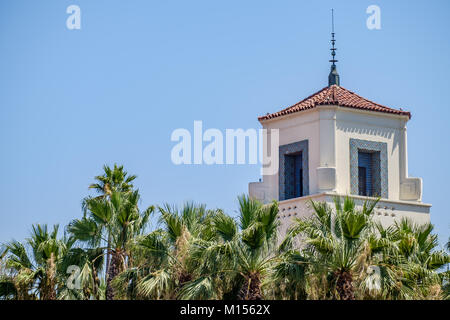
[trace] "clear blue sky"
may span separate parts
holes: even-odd
[[[448,238],[450,227],[448,198],[450,177],[447,162],[450,157],[449,129],[450,105],[448,95],[450,76],[449,1],[237,1],[59,0],[37,1],[5,0],[0,3],[0,242],[27,237],[32,223],[64,224],[81,215],[80,200],[89,194],[88,186],[105,164],[120,163],[138,176],[136,183],[142,194],[142,206],[167,202],[177,204],[189,199],[223,209],[234,215],[237,206],[236,195],[247,192],[248,182],[259,179],[259,165],[205,166],[174,166],[170,159],[170,133],[177,128],[192,128],[194,120],[203,120],[204,128],[259,128],[257,116],[289,106],[326,85],[329,69],[330,7],[335,8],[338,55],[341,85],[379,103],[409,110],[413,115],[408,127],[410,176],[422,176],[424,183],[423,202],[432,203],[431,217],[442,242]],[[381,30],[368,30],[366,8],[373,3],[381,7]],[[71,3],[81,7],[81,30],[68,30],[66,9]]]

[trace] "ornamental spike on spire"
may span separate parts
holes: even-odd
[[[340,78],[335,63],[339,61],[335,59],[335,57],[337,48],[335,48],[335,44],[336,40],[335,41],[334,22],[334,11],[335,10],[331,9],[332,17],[332,31],[331,36],[332,36],[331,40],[332,48],[330,49],[332,58],[329,62],[332,62],[330,73],[328,77],[328,85],[329,87],[335,84],[339,86],[340,82]]]

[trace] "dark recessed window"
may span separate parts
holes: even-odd
[[[367,196],[367,192],[366,179],[367,175],[366,168],[364,167],[358,167],[358,179],[359,195],[366,196]]]
[[[381,192],[380,187],[380,152],[361,151],[361,149],[358,153],[358,194],[364,196],[379,196]]]
[[[284,171],[285,179],[285,199],[289,199],[303,196],[303,179],[302,156],[301,151],[300,153],[292,154],[285,155],[285,166]]]

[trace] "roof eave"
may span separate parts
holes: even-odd
[[[280,115],[272,116],[273,114],[258,117],[258,121],[261,123],[266,123],[269,121],[282,119],[288,116],[291,116],[295,114],[301,113],[315,109],[322,106],[331,106],[339,108],[344,108],[349,109],[360,112],[366,112],[372,114],[376,113],[377,114],[382,114],[391,116],[396,117],[411,119],[412,114],[408,111],[402,111],[392,108],[393,112],[373,110],[367,110],[343,105],[339,105],[326,103],[319,103],[318,105],[312,108],[290,112],[284,113],[286,114]]]

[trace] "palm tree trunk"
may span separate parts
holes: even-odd
[[[41,299],[44,300],[56,300],[56,269],[54,255],[52,252],[48,260],[47,264],[47,268],[43,282],[44,282],[41,286],[42,290],[41,295],[42,293]]]
[[[117,275],[122,271],[123,267],[123,261],[121,252],[117,250],[115,250],[111,252],[111,261],[107,276],[106,299],[109,300],[114,300],[114,290],[112,287],[112,282]]]
[[[97,271],[94,265],[92,266],[92,270],[93,276],[92,274],[93,282],[93,295],[96,300],[100,300],[99,291],[99,280],[98,276]]]
[[[354,293],[354,291],[352,283],[352,276],[350,272],[345,271],[335,272],[336,280],[336,289],[338,293],[341,300],[355,300]]]
[[[252,273],[249,275],[244,275],[245,280],[239,292],[238,297],[239,300],[262,300],[261,287],[261,282],[259,273]]]
[[[107,250],[106,257],[106,261],[105,282],[109,281],[108,280],[108,276],[110,264],[110,253],[109,249],[111,245],[111,236],[112,235],[108,234]]]

